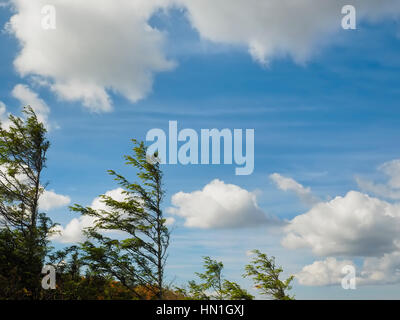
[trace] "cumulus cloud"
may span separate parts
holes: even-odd
[[[347,266],[353,266],[356,271],[356,285],[383,285],[400,283],[400,252],[392,252],[394,253],[386,254],[380,258],[374,257],[366,258],[363,263],[361,270],[357,273],[357,268],[353,262],[349,260],[338,260],[333,257],[329,257],[321,261],[315,261],[313,264],[305,266],[300,272],[295,275],[301,285],[310,286],[319,286],[340,285],[342,280],[346,273],[344,272],[343,268]]]
[[[385,163],[378,167],[378,170],[384,174],[388,179],[387,183],[375,183],[369,180],[360,177],[356,177],[356,180],[361,190],[365,191],[384,198],[396,200],[400,199],[400,159],[396,159]]]
[[[351,191],[343,197],[339,196],[329,202],[319,203],[306,213],[295,217],[285,228],[286,235],[282,241],[283,246],[294,249],[304,247],[310,248],[314,254],[324,256],[336,255],[351,256],[375,256],[394,251],[399,248],[400,214],[400,206],[383,201],[355,191]]]
[[[349,265],[355,267],[352,261],[348,260],[338,261],[336,258],[330,257],[322,261],[315,261],[313,264],[305,266],[300,272],[295,275],[296,278],[301,285],[310,286],[321,286],[336,285],[340,285],[341,282],[345,274],[342,271],[344,267]]]
[[[118,1],[100,0],[72,1],[56,0],[39,0],[35,1],[11,0],[15,11],[6,28],[20,41],[21,49],[13,64],[21,76],[34,75],[45,79],[42,83],[48,82],[52,90],[65,100],[79,100],[92,111],[111,111],[112,103],[109,95],[110,91],[118,92],[133,102],[145,97],[151,90],[154,73],[169,70],[175,65],[163,55],[162,49],[165,35],[148,24],[149,19],[158,9],[167,5],[170,1],[154,0],[122,0]],[[42,13],[42,9],[49,5],[56,9],[56,29],[42,29],[42,20],[48,12]]]
[[[280,190],[287,191],[292,191],[299,197],[301,201],[308,205],[313,205],[319,202],[318,198],[313,195],[309,187],[305,187],[293,179],[288,177],[285,177],[277,173],[275,173],[270,175],[270,179],[274,182]]]
[[[185,218],[185,226],[205,229],[216,228],[229,228],[252,227],[270,223],[277,223],[277,220],[268,217],[258,206],[255,193],[246,190],[232,184],[227,184],[217,179],[212,181],[201,190],[195,191],[190,193],[180,192],[173,195],[171,201],[174,206],[168,209],[169,213]]]
[[[92,226],[94,221],[91,217],[84,216],[72,219],[65,227],[58,225],[54,228],[54,234],[49,239],[62,243],[73,243],[83,241],[85,238],[83,232],[84,228]]]
[[[344,5],[349,5],[348,1],[343,0],[333,1],[307,0],[270,0],[266,1],[252,0],[245,1],[239,0],[175,0],[187,8],[188,17],[192,24],[203,38],[220,43],[246,45],[253,58],[263,64],[267,64],[272,58],[282,55],[289,55],[299,62],[306,60],[317,48],[320,43],[326,42],[330,35],[340,29],[342,16],[341,10]],[[382,1],[370,0],[355,0],[351,2],[357,9],[357,20],[376,20],[386,17],[398,17],[400,10],[400,3],[396,0],[386,0]]]
[[[68,205],[70,202],[70,198],[67,196],[58,194],[53,191],[55,190],[45,190],[39,199],[39,206],[41,210],[45,210],[46,211]]]

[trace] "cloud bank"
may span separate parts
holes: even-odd
[[[292,249],[307,248],[311,250],[314,255],[328,257],[324,260],[319,260],[305,267],[295,275],[300,285],[315,286],[340,285],[345,274],[341,272],[344,266],[350,265],[358,269],[351,259],[342,259],[342,257],[353,258],[364,258],[362,265],[357,272],[356,281],[357,285],[380,285],[400,283],[400,204],[390,202],[356,191],[350,191],[344,196],[338,196],[329,201],[317,203],[307,212],[292,219],[283,229],[285,235],[281,242],[284,247]],[[393,190],[397,190],[400,186],[400,160],[394,160],[383,164],[379,168],[388,178],[388,183],[379,185],[371,182],[360,184],[360,179],[357,180],[360,186],[365,188],[369,186],[369,190],[383,198],[393,198]],[[271,177],[277,184],[278,188],[285,190],[294,190],[300,197],[303,193],[308,194],[309,189],[304,187],[291,178],[285,178],[275,173]]]
[[[147,96],[151,91],[155,73],[171,70],[175,64],[165,56],[164,47],[166,39],[164,32],[150,26],[150,19],[161,10],[168,10],[175,8],[183,9],[190,23],[202,38],[221,44],[236,45],[246,47],[253,58],[265,66],[275,57],[288,56],[301,63],[307,60],[320,49],[321,45],[333,41],[331,35],[341,30],[342,7],[348,4],[346,0],[332,1],[308,0],[271,0],[267,1],[249,0],[123,0],[116,1],[102,0],[37,0],[33,1],[19,0],[10,0],[14,13],[7,26],[7,30],[17,38],[21,48],[14,62],[16,70],[22,77],[31,76],[41,84],[46,84],[63,100],[80,102],[91,111],[102,112],[112,111],[111,92],[119,93],[133,103]],[[385,18],[398,18],[400,11],[400,3],[396,0],[355,0],[351,3],[357,8],[357,21],[378,21]],[[55,7],[56,29],[43,29],[42,22],[50,12],[41,10],[48,5]]]
[[[386,254],[380,258],[366,258],[360,271],[356,273],[356,285],[387,285],[400,283],[400,252],[394,252],[390,254]],[[321,261],[316,261],[312,264],[304,267],[300,272],[295,275],[301,285],[310,286],[321,286],[340,285],[345,273],[342,273],[343,268],[348,265],[356,267],[352,261],[346,260],[338,260],[332,257],[326,259]]]

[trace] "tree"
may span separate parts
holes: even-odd
[[[80,248],[74,244],[73,246],[67,247],[63,249],[50,254],[48,255],[49,260],[49,264],[56,268],[56,269],[59,274],[66,275],[70,276],[73,280],[79,280],[81,276],[81,270],[84,265],[81,255]]]
[[[78,300],[119,299],[132,299],[132,293],[130,292],[118,282],[114,281],[111,277],[105,277],[89,273],[89,269],[84,275],[81,270],[85,267],[82,257],[82,252],[80,246],[71,246],[50,254],[49,257],[49,264],[56,268],[57,272],[57,285],[55,290],[48,290],[43,293],[45,299],[68,300]]]
[[[291,276],[283,281],[279,279],[280,275],[283,271],[282,267],[277,267],[275,261],[275,257],[269,258],[266,254],[262,253],[258,250],[254,250],[253,252],[256,256],[249,265],[245,267],[246,273],[245,271],[244,277],[252,277],[256,288],[260,290],[261,294],[269,296],[276,300],[293,300],[294,298],[288,295],[287,291],[291,290],[291,284],[295,276]]]
[[[229,281],[223,278],[222,271],[224,267],[223,263],[213,260],[209,257],[204,257],[204,263],[205,273],[195,273],[203,282],[199,284],[193,280],[188,282],[188,289],[182,288],[177,288],[178,292],[188,299],[201,300],[252,300],[254,297],[245,290],[240,287],[237,283]]]
[[[25,296],[34,299],[39,299],[41,289],[40,284],[41,270],[46,255],[49,250],[47,237],[51,232],[53,225],[45,213],[39,212],[39,200],[46,186],[42,181],[42,173],[46,165],[46,157],[50,144],[46,137],[46,129],[38,120],[32,108],[26,107],[23,111],[25,119],[20,118],[9,115],[10,125],[8,129],[0,127],[0,221],[2,225],[0,232],[0,255],[1,259],[0,278],[8,283],[10,291],[6,294],[16,298]]]
[[[147,156],[147,147],[142,143],[132,140],[134,144],[133,152],[135,156],[125,156],[126,164],[131,165],[138,170],[137,176],[142,183],[131,183],[124,177],[111,170],[109,172],[123,189],[124,200],[118,201],[107,195],[100,196],[107,208],[102,210],[95,210],[89,207],[85,208],[79,205],[75,205],[72,210],[94,218],[95,222],[94,226],[86,229],[87,241],[83,244],[82,248],[85,253],[84,259],[93,273],[98,275],[111,276],[119,281],[136,295],[139,300],[144,298],[140,292],[144,289],[151,292],[155,298],[159,299],[163,298],[164,280],[164,273],[170,234],[165,222],[161,206],[164,195],[162,180],[163,175],[160,166],[158,155]],[[107,237],[101,232],[106,231],[122,231],[127,237],[122,240]]]

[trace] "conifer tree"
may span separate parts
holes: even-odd
[[[94,226],[86,229],[87,241],[83,243],[84,259],[92,273],[103,276],[110,276],[119,281],[139,299],[144,299],[141,292],[150,291],[154,298],[162,299],[164,286],[164,271],[167,258],[167,250],[169,243],[170,234],[165,222],[161,206],[164,195],[162,180],[163,175],[160,166],[158,155],[147,156],[147,148],[144,143],[134,140],[133,156],[125,156],[126,164],[135,167],[140,182],[131,182],[121,175],[112,170],[108,171],[123,189],[124,198],[121,202],[106,195],[100,196],[107,208],[101,210],[75,205],[72,210],[95,219]],[[123,232],[121,239],[111,238],[110,232]]]
[[[45,188],[45,184],[42,180],[43,171],[46,166],[46,157],[50,144],[46,137],[46,129],[38,120],[36,115],[30,106],[23,109],[25,119],[9,115],[10,124],[8,128],[0,127],[0,261],[0,279],[3,288],[7,285],[7,292],[3,292],[7,298],[26,298],[39,299],[41,289],[41,272],[45,257],[49,249],[47,239],[53,225],[45,213],[39,211],[39,200]]]
[[[224,279],[222,272],[224,267],[223,263],[212,259],[209,257],[204,257],[204,267],[205,269],[204,273],[195,273],[202,281],[201,283],[197,283],[196,281],[192,280],[188,282],[188,288],[177,288],[177,292],[188,299],[199,300],[252,300],[254,297],[244,289],[241,288],[237,283]]]
[[[252,277],[256,288],[259,289],[261,294],[271,297],[275,300],[292,300],[295,298],[287,293],[292,287],[290,286],[295,276],[290,276],[285,280],[281,280],[280,276],[283,271],[282,267],[277,266],[275,262],[275,257],[268,257],[266,254],[262,253],[257,249],[252,252],[256,255],[250,264],[245,267],[246,271],[244,275],[246,277]]]

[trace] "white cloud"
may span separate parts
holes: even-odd
[[[126,197],[127,196],[123,194],[124,190],[125,189],[119,188],[118,188],[106,192],[105,195],[117,201],[123,201]],[[108,210],[110,209],[104,202],[101,197],[97,197],[91,202],[93,203],[89,206],[93,209],[96,210]]]
[[[49,122],[50,109],[44,100],[40,98],[38,94],[30,89],[27,85],[17,84],[13,89],[11,93],[13,97],[19,101],[20,107],[31,106],[35,112],[38,119],[48,130],[52,128]],[[0,116],[1,126],[5,129],[9,129],[11,122],[8,117],[9,117],[11,113],[7,112],[7,108],[5,104],[0,100]]]
[[[79,218],[75,218],[70,221],[65,227],[59,226],[55,229],[59,232],[50,239],[55,240],[64,243],[71,243],[83,241],[85,238],[83,231],[86,228],[93,226],[95,222],[95,218],[88,216],[80,216]],[[117,189],[111,190],[105,193],[105,195],[111,197],[117,201],[123,201],[125,197],[122,187]],[[91,203],[90,207],[95,210],[106,210],[109,208],[105,204],[100,197],[96,197]]]
[[[364,261],[360,271],[357,271],[357,268],[352,261],[346,260],[339,261],[336,258],[330,257],[322,261],[315,261],[313,264],[305,266],[300,272],[295,275],[301,285],[310,286],[319,286],[340,285],[342,280],[345,275],[342,271],[345,266],[350,265],[354,267],[356,271],[356,285],[383,285],[400,283],[400,252],[392,252],[394,253],[386,254],[379,258],[374,257],[366,258]]]
[[[310,0],[270,0],[266,1],[252,0],[175,0],[187,8],[189,20],[203,38],[220,43],[243,45],[247,46],[250,53],[254,59],[266,65],[274,57],[285,54],[292,56],[297,61],[304,62],[316,49],[318,44],[332,40],[331,34],[341,29],[342,6],[350,4],[345,0],[332,1]],[[350,3],[356,7],[358,20],[369,19],[373,20],[398,15],[400,11],[400,3],[396,0],[355,0]]]
[[[392,252],[399,248],[400,230],[400,205],[386,202],[355,191],[351,191],[343,197],[339,196],[328,202],[318,204],[306,213],[295,217],[285,228],[286,235],[282,241],[283,246],[294,249],[305,247],[311,248],[314,254],[324,256],[333,256],[337,255],[350,256],[376,256]]]
[[[85,238],[83,232],[83,228],[89,227],[93,225],[93,218],[86,216],[81,216],[83,217],[73,219],[64,227],[60,225],[56,226],[53,231],[57,232],[51,236],[50,239],[61,243],[73,243],[83,241]]]
[[[165,223],[166,226],[170,226],[174,225],[176,221],[175,218],[171,217],[168,217],[164,220],[166,220]]]
[[[378,170],[384,173],[388,177],[388,181],[384,184],[380,183],[375,183],[371,181],[364,179],[360,177],[356,177],[356,180],[359,186],[362,190],[384,198],[397,200],[400,199],[400,159],[396,159],[385,163],[378,168]]]
[[[315,261],[313,264],[305,266],[298,274],[294,275],[301,285],[310,286],[321,286],[336,285],[340,285],[342,280],[345,275],[342,272],[343,268],[348,265],[355,267],[352,261],[346,260],[342,261],[338,261],[337,258],[329,257],[322,261]]]
[[[22,107],[30,105],[35,112],[38,119],[41,122],[48,128],[50,128],[48,121],[48,116],[50,112],[50,109],[43,99],[41,99],[36,92],[32,91],[28,86],[21,84],[17,84],[12,91],[12,94],[14,98],[18,99],[22,106]]]
[[[392,161],[384,163],[384,164],[379,167],[379,171],[380,170],[384,173],[390,178],[388,182],[388,184],[391,188],[400,189],[400,159],[397,159]]]
[[[70,203],[70,198],[65,195],[58,194],[53,190],[44,190],[42,194],[40,195],[39,200],[39,206],[40,210],[48,211],[57,208],[65,206]],[[0,167],[1,176],[0,179],[1,183],[8,185],[10,180],[12,185],[17,184],[13,181],[18,181],[19,185],[20,184],[32,185],[32,183],[28,177],[28,176],[23,173],[16,174],[14,178],[10,179],[8,172],[9,165],[3,164]],[[15,186],[10,189],[15,190]],[[3,179],[3,176],[8,177]]]
[[[201,190],[189,193],[179,192],[172,196],[171,202],[175,207],[167,209],[169,213],[185,218],[185,226],[205,229],[214,228],[229,228],[252,227],[270,223],[275,223],[278,221],[268,217],[258,206],[255,194],[232,184],[227,184],[217,179],[212,181]]]
[[[277,173],[275,173],[270,175],[270,179],[275,182],[275,183],[280,190],[287,191],[293,191],[301,200],[303,202],[308,205],[313,205],[320,201],[312,194],[312,193],[310,188],[308,186],[307,188],[302,185],[293,179],[291,178],[285,177]]]
[[[359,277],[358,282],[361,285],[393,284],[400,283],[400,252],[392,252],[394,253],[386,254],[380,258],[369,258],[365,259],[362,270]]]
[[[356,177],[356,181],[360,189],[365,192],[387,199],[391,199],[396,200],[400,199],[400,190],[398,189],[394,189],[390,188],[387,184],[375,183],[366,179],[360,177]]]
[[[1,100],[0,102],[0,117],[1,127],[4,129],[8,129],[11,123],[8,118],[9,116],[9,112],[8,114],[6,106]]]
[[[61,226],[56,227],[58,234],[54,235],[51,239],[59,242],[66,243],[72,243],[79,242],[85,240],[84,229],[90,227],[94,225],[96,219],[92,217],[88,216],[80,216],[79,218],[75,218],[70,221],[65,227]],[[108,196],[117,201],[122,201],[127,197],[123,193],[124,189],[119,188],[105,192],[105,195]],[[103,201],[101,197],[96,197],[92,202],[90,206],[93,209],[98,211],[105,210],[111,210]],[[173,225],[175,223],[175,219],[171,217],[166,217],[166,225],[169,226]],[[112,232],[110,231],[104,231],[107,232]]]
[[[13,89],[11,93],[13,97],[19,101],[21,108],[30,105],[35,112],[38,119],[48,129],[52,129],[48,119],[49,117],[50,109],[44,100],[39,97],[37,93],[33,91],[26,85],[21,84],[17,84]],[[0,120],[3,128],[8,129],[11,124],[11,122],[8,118],[10,114],[7,110],[6,105],[0,100]]]
[[[53,191],[55,190],[45,190],[39,199],[39,206],[41,210],[49,211],[49,210],[65,206],[69,204],[71,199],[67,196],[58,194]]]
[[[72,101],[77,100],[82,101],[85,106],[94,111],[111,111],[112,103],[109,95],[110,91],[118,92],[133,102],[145,97],[151,90],[154,73],[169,70],[175,65],[167,60],[162,53],[164,34],[148,25],[148,20],[156,10],[167,5],[170,1],[154,0],[121,0],[117,1],[101,0],[69,0],[38,0],[34,1],[12,0],[16,12],[9,21],[7,28],[19,41],[22,49],[13,63],[21,76],[31,75],[43,77],[60,98]],[[45,30],[41,27],[44,15],[40,12],[45,5],[53,5],[56,10],[56,29]]]

